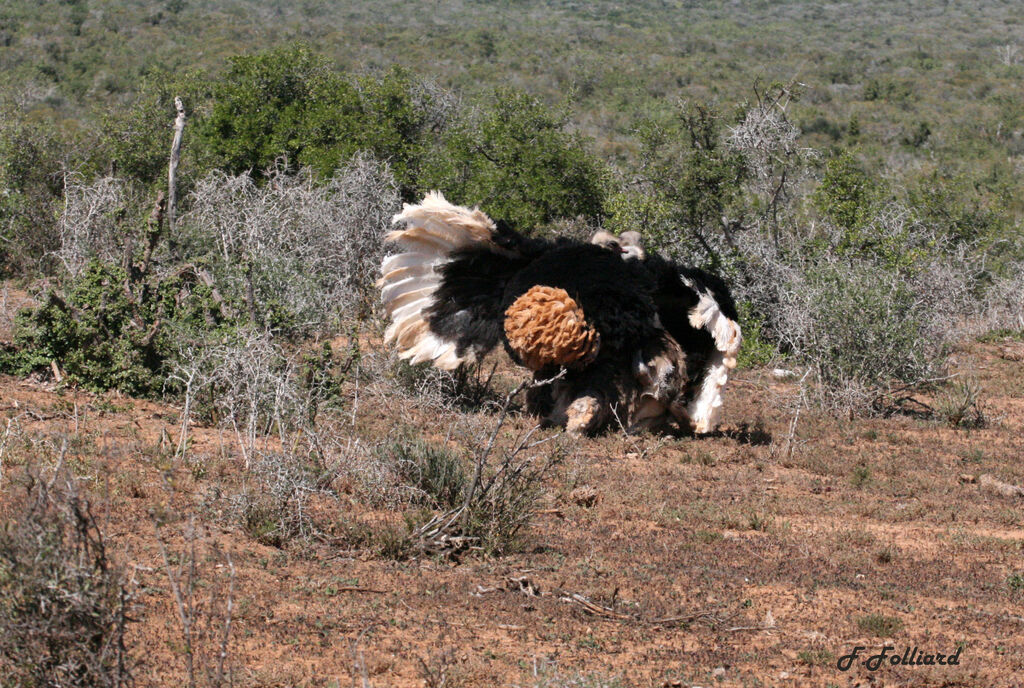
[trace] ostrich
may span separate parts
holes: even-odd
[[[389,233],[387,240],[400,248],[382,262],[381,297],[391,321],[384,342],[397,347],[401,357],[414,364],[426,362],[447,370],[479,360],[501,343],[513,361],[531,371],[537,380],[559,377],[550,385],[535,387],[527,397],[529,411],[574,433],[593,434],[615,420],[628,430],[655,429],[674,424],[702,434],[714,429],[723,391],[742,339],[734,302],[723,280],[703,271],[680,266],[644,248],[638,232],[627,232],[618,237],[599,231],[588,244],[566,239],[549,240],[526,237],[503,222],[495,222],[481,211],[451,204],[438,192],[431,192],[417,205],[406,204],[393,221],[402,227]]]

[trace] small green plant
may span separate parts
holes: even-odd
[[[373,538],[378,553],[383,559],[400,560],[408,559],[414,550],[415,541],[407,526],[387,525],[375,531]]]
[[[533,688],[626,688],[627,684],[623,679],[602,674],[565,674],[559,671],[557,665],[542,657],[531,662],[532,670]],[[579,647],[590,648],[594,647],[599,648],[603,645],[594,640],[590,635],[578,640]]]
[[[798,652],[798,659],[809,666],[824,666],[831,665],[835,659],[835,655],[827,649],[822,648],[806,649]]]
[[[876,613],[862,617],[856,621],[860,630],[878,637],[890,637],[894,635],[903,628],[903,622],[897,617],[892,617]]]
[[[935,403],[935,414],[952,428],[983,428],[987,422],[984,410],[984,403],[981,396],[981,387],[975,380],[966,379],[953,382]]]
[[[777,354],[776,348],[763,333],[765,325],[763,318],[757,316],[754,310],[749,302],[740,302],[739,307],[740,321],[743,333],[743,345],[738,356],[738,364],[740,368],[751,368],[770,364]]]
[[[868,243],[858,236],[858,232],[868,224],[873,204],[877,203],[882,191],[877,180],[867,173],[851,152],[845,151],[827,162],[824,177],[812,196],[815,207],[821,215],[845,229],[847,233],[839,247],[842,251],[859,248],[861,243]]]
[[[715,531],[699,530],[695,532],[695,537],[701,542],[705,544],[710,544],[721,541],[723,537],[722,533]]]
[[[771,527],[774,521],[774,517],[770,514],[759,511],[752,511],[747,514],[747,525],[751,530],[760,531],[768,531]]]
[[[857,488],[862,488],[868,485],[871,481],[871,468],[863,465],[854,467],[851,479],[851,484]]]
[[[974,447],[963,451],[960,455],[961,460],[972,463],[981,463],[989,458],[985,451],[976,447]]]
[[[692,459],[697,463],[702,466],[710,467],[716,465],[717,461],[715,456],[706,450],[698,449]]]
[[[1024,572],[1019,572],[1010,575],[1007,579],[1007,583],[1011,590],[1018,591],[1024,591]]]
[[[812,268],[807,276],[806,303],[810,324],[800,344],[820,384],[819,392],[827,403],[841,409],[870,408],[881,392],[902,384],[914,384],[934,374],[945,355],[942,342],[935,342],[919,304],[919,297],[909,283],[894,270],[862,261],[847,265],[841,261]]]
[[[286,534],[280,527],[277,505],[272,504],[269,500],[250,497],[240,504],[239,511],[240,524],[247,535],[262,544],[274,547],[283,548],[287,545]]]
[[[603,649],[603,645],[600,640],[599,640],[592,635],[588,635],[582,637],[577,640],[577,645],[581,648],[589,650],[595,650],[600,651]]]
[[[342,397],[342,385],[345,376],[354,365],[358,365],[360,355],[358,347],[350,350],[345,364],[340,364],[334,356],[329,342],[324,341],[319,350],[304,353],[300,374],[303,390],[308,393],[309,401],[307,413],[308,423],[315,423],[321,405],[337,405]],[[352,339],[356,339],[353,334]]]
[[[467,482],[463,461],[447,447],[430,443],[408,435],[393,441],[383,449],[389,463],[395,466],[402,484],[415,492],[412,503],[426,503],[441,509],[451,508],[461,502]]]
[[[541,454],[532,450],[557,438],[533,439],[534,431],[527,432],[508,448],[495,448],[495,442],[507,416],[513,394],[508,395],[500,417],[488,440],[476,448],[472,460],[472,479],[461,473],[461,462],[457,465],[449,452],[427,449],[413,440],[411,446],[413,459],[404,463],[420,468],[410,476],[418,483],[418,493],[432,496],[438,504],[448,502],[452,507],[437,514],[426,512],[415,522],[407,522],[418,551],[440,557],[457,557],[470,548],[492,555],[508,552],[521,544],[520,537],[533,517],[544,479],[548,472],[564,460],[564,447],[556,443]]]
[[[875,556],[877,562],[881,564],[887,564],[892,563],[895,559],[897,551],[895,547],[891,545],[889,545],[877,552]]]

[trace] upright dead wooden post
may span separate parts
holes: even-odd
[[[175,225],[176,221],[176,179],[177,169],[180,157],[180,150],[186,117],[183,103],[180,97],[175,97],[174,101],[177,113],[174,123],[174,134],[171,151],[168,173],[168,190],[167,209],[168,231],[169,240],[173,253],[176,241]]]

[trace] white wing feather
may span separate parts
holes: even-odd
[[[479,210],[454,205],[445,200],[441,192],[429,192],[420,204],[405,204],[401,213],[394,216],[393,223],[404,226],[387,234],[387,241],[398,245],[403,251],[385,258],[381,266],[382,277],[377,281],[382,290],[382,301],[392,320],[385,333],[385,344],[396,344],[402,358],[415,363],[431,361],[441,369],[455,369],[459,364],[475,361],[475,353],[470,350],[459,356],[456,352],[456,343],[442,338],[431,331],[425,318],[426,311],[434,304],[434,295],[440,284],[440,268],[447,263],[452,252],[473,244],[491,242],[495,226],[492,220]]]
[[[698,292],[701,300],[689,311],[689,321],[692,327],[705,330],[711,334],[717,351],[707,363],[705,375],[700,388],[686,408],[696,433],[707,433],[713,431],[722,403],[722,390],[728,381],[729,371],[736,367],[738,354],[742,340],[742,333],[739,324],[721,312],[720,306],[710,291]],[[695,284],[685,277],[681,276],[685,283],[696,290]]]

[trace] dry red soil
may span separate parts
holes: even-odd
[[[185,673],[181,629],[157,535],[158,523],[173,565],[190,551],[185,536],[193,533],[199,579],[198,659],[209,662],[218,649],[231,559],[235,572],[228,659],[236,686],[597,686],[1024,686],[1024,499],[992,492],[976,478],[987,475],[1010,485],[1024,485],[1024,365],[1005,352],[1023,344],[974,344],[956,357],[981,382],[986,426],[961,430],[924,416],[839,420],[804,409],[792,433],[794,387],[760,371],[740,370],[728,389],[723,433],[699,438],[610,435],[562,442],[568,456],[547,479],[537,512],[517,551],[499,556],[470,552],[456,561],[427,556],[395,561],[336,534],[402,521],[398,512],[374,511],[343,488],[322,506],[331,534],[279,548],[265,545],[202,506],[212,491],[245,470],[227,434],[214,428],[195,427],[191,463],[174,460],[181,410],[160,404],[57,388],[50,382],[0,378],[0,415],[18,419],[23,435],[39,444],[71,437],[68,462],[94,495],[111,548],[137,578],[138,604],[129,632],[139,686],[183,686]],[[366,388],[352,427],[364,442],[383,441],[396,424],[414,425],[442,441],[461,415],[403,399],[376,396]],[[837,668],[837,660],[858,645],[870,656],[886,645],[928,653],[959,653],[959,664]],[[530,418],[514,415],[498,436],[506,445],[532,425]],[[3,489],[10,492],[21,458],[8,454]],[[494,414],[467,412],[463,420],[484,428],[497,422]]]

